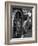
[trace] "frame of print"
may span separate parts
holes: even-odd
[[[11,2],[7,1],[6,3],[5,1],[5,44],[19,44],[23,43],[21,44],[26,43],[33,43],[37,42],[37,4],[33,3],[29,3],[17,2]]]

